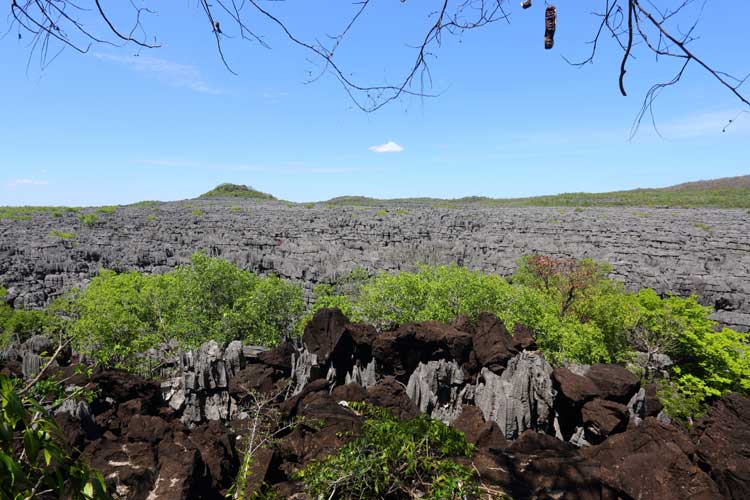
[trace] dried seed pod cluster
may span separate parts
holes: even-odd
[[[557,15],[555,6],[550,5],[546,7],[545,16],[545,34],[544,39],[545,49],[549,49],[553,48],[554,44],[554,38],[556,27],[556,19]]]

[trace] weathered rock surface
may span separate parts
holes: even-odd
[[[50,297],[90,279],[100,267],[162,272],[185,262],[196,249],[228,259],[241,267],[262,273],[271,272],[303,283],[309,291],[314,283],[330,281],[360,266],[374,270],[395,270],[413,267],[417,263],[458,263],[475,269],[507,275],[513,272],[516,260],[524,254],[541,253],[559,257],[588,257],[612,264],[614,276],[632,288],[651,287],[662,293],[669,291],[682,295],[697,294],[703,304],[717,306],[717,318],[728,325],[747,330],[750,324],[750,218],[744,210],[628,208],[587,208],[583,210],[547,208],[435,208],[411,205],[406,214],[377,215],[377,208],[352,207],[328,208],[289,207],[279,203],[257,203],[240,200],[193,200],[148,207],[121,207],[113,214],[101,214],[95,227],[83,227],[75,213],[62,212],[61,217],[40,213],[27,220],[0,219],[0,284],[10,289],[9,299],[18,307],[42,306]],[[50,233],[54,230],[76,233],[74,240],[62,240]],[[199,216],[191,214],[196,208],[204,212]]]
[[[115,499],[222,499],[239,469],[241,444],[254,423],[248,392],[256,390],[259,397],[274,396],[270,404],[273,425],[285,429],[254,457],[246,494],[252,496],[264,482],[281,497],[312,500],[293,476],[302,466],[335,452],[362,432],[362,418],[347,401],[365,401],[389,409],[397,418],[414,418],[421,411],[451,423],[477,447],[472,458],[455,458],[476,470],[484,486],[518,499],[744,499],[750,492],[750,399],[732,394],[717,402],[691,431],[653,418],[661,410],[653,385],[642,388],[623,367],[613,365],[575,366],[553,369],[533,347],[528,329],[504,343],[517,352],[504,363],[489,355],[481,364],[476,348],[485,344],[487,331],[505,331],[498,319],[485,316],[478,321],[449,326],[430,323],[407,325],[378,335],[364,325],[351,325],[339,311],[322,310],[303,336],[311,345],[282,344],[268,352],[251,346],[206,344],[195,352],[181,353],[166,367],[171,377],[163,386],[122,372],[95,370],[92,375],[75,374],[73,365],[56,367],[69,383],[98,390],[99,397],[90,404],[70,400],[54,416],[67,438],[93,466],[101,470]],[[312,357],[304,383],[295,373],[296,358],[303,351]],[[0,371],[23,355],[18,351],[0,359]],[[368,377],[347,377],[357,367],[371,367]],[[398,355],[403,346],[434,351]],[[180,389],[186,393],[182,405],[174,404]]]

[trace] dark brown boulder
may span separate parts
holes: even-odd
[[[296,352],[294,345],[290,342],[287,341],[280,344],[271,350],[260,353],[258,357],[261,363],[273,368],[281,371],[288,376],[291,371],[292,365],[291,361],[293,353]]]
[[[355,401],[359,402],[365,400],[367,396],[367,391],[360,385],[355,383],[345,384],[346,385],[337,386],[332,390],[331,395],[336,401]]]
[[[535,339],[535,332],[530,328],[524,325],[516,324],[514,326],[511,345],[516,351],[533,350],[537,350],[537,347]]]
[[[453,427],[462,432],[468,441],[479,448],[503,449],[509,444],[495,421],[486,422],[480,409],[475,406],[468,405],[463,407],[462,413],[457,419],[452,422]]]
[[[496,373],[500,373],[505,367],[510,359],[518,353],[516,349],[512,347],[512,339],[503,322],[493,315],[488,313],[481,313],[477,319],[473,334],[473,346],[476,357],[480,367],[486,367]]]
[[[595,399],[584,404],[582,411],[582,417],[587,441],[591,443],[598,443],[602,441],[612,434],[624,431],[627,427],[629,419],[629,412],[627,406],[611,401],[599,399]]]
[[[184,432],[178,432],[159,443],[158,452],[159,459],[158,468],[158,475],[153,485],[149,498],[173,498],[178,499],[201,498],[216,498],[218,494],[210,495],[210,482],[205,476],[207,471],[199,451]]]
[[[230,486],[235,476],[239,466],[239,455],[235,445],[236,437],[230,430],[218,421],[210,421],[191,430],[189,436],[191,441],[199,451],[203,461],[209,471],[213,490],[222,491]]]
[[[248,391],[256,391],[265,394],[273,393],[280,389],[279,385],[283,385],[287,382],[281,380],[286,376],[284,372],[272,366],[262,363],[254,363],[247,365],[236,373],[228,382],[228,387],[230,395],[238,401],[243,402],[249,397]]]
[[[126,425],[126,439],[131,442],[137,442],[141,441],[153,443],[157,443],[162,440],[170,429],[170,425],[166,421],[159,417],[153,416],[135,414],[123,423]]]
[[[345,315],[338,309],[330,309],[326,308],[318,311],[306,326],[303,335],[303,341],[308,350],[318,356],[318,363],[323,364],[328,361],[329,357],[338,343],[349,322]]]
[[[659,399],[657,395],[657,386],[652,383],[645,386],[645,417],[656,417],[663,409],[663,405]]]
[[[618,402],[626,405],[640,387],[640,382],[637,376],[632,373],[622,366],[613,364],[596,364],[591,366],[585,377],[591,379],[598,389],[598,396],[602,398]]]
[[[426,322],[423,323],[403,325],[395,330],[383,332],[374,339],[372,346],[372,352],[380,367],[386,374],[393,375],[400,379],[406,379],[420,362],[444,359],[453,360],[460,364],[466,363],[472,350],[472,334],[460,331],[449,325],[437,322]]]
[[[419,412],[413,401],[409,398],[403,385],[392,376],[386,376],[376,384],[367,389],[367,401],[375,405],[389,409],[394,416],[400,419],[409,419],[417,416]]]
[[[707,474],[691,461],[696,449],[684,431],[670,425],[664,425],[652,418],[646,418],[640,426],[634,427],[625,432],[611,436],[599,445],[581,449],[579,453],[586,458],[599,465],[601,478],[604,484],[619,492],[621,496],[634,499],[683,500],[688,498],[692,500],[713,500],[721,497],[716,485]]]
[[[552,376],[560,396],[565,398],[572,404],[578,407],[582,406],[585,402],[594,398],[599,394],[599,390],[595,383],[589,378],[575,374],[567,368],[563,367],[559,367],[554,369]]]
[[[713,405],[708,414],[697,422],[692,429],[691,436],[696,445],[696,462],[710,474],[724,496],[733,500],[750,499],[750,398],[730,393]]]

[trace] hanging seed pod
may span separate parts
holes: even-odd
[[[545,15],[545,35],[544,39],[545,49],[549,49],[553,48],[554,44],[554,37],[556,29],[556,9],[554,5],[550,5],[546,8]]]
[[[523,9],[527,9],[531,7],[532,5],[532,0],[525,0],[521,3],[521,6]]]

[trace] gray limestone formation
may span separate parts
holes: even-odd
[[[587,257],[612,264],[613,276],[632,289],[647,287],[684,296],[695,294],[703,304],[717,307],[716,318],[729,326],[744,330],[750,329],[750,218],[746,210],[646,208],[525,208],[469,206],[442,208],[411,204],[384,214],[375,207],[288,206],[279,202],[259,203],[247,200],[193,200],[148,206],[119,207],[113,214],[100,213],[94,227],[84,226],[75,212],[40,212],[27,219],[0,219],[0,284],[10,290],[7,299],[16,307],[38,307],[69,288],[84,285],[102,268],[162,273],[186,262],[197,249],[226,259],[244,268],[261,273],[272,272],[305,285],[308,297],[314,283],[333,281],[359,266],[372,270],[412,269],[417,263],[457,263],[474,269],[506,275],[513,273],[518,257],[533,253],[576,258]],[[74,233],[74,238],[62,239],[54,231]]]
[[[419,364],[409,378],[406,390],[407,394],[421,412],[429,415],[433,418],[440,420],[447,424],[452,423],[462,412],[462,400],[464,392],[464,374],[462,369],[455,361],[437,360]]]
[[[214,341],[209,341],[194,351],[182,352],[165,361],[161,373],[165,380],[161,385],[162,398],[172,409],[182,412],[181,420],[188,425],[194,425],[207,420],[230,420],[235,417],[238,411],[237,405],[229,393],[229,381],[246,363],[248,359],[256,357],[265,350],[256,346],[243,347],[240,341],[231,342],[224,350]]]
[[[531,429],[546,432],[553,428],[554,418],[554,401],[556,393],[552,386],[552,368],[540,354],[532,352],[522,352],[510,360],[505,370],[499,376],[484,367],[480,373],[474,396],[475,404],[481,409],[485,419],[495,421],[508,439],[516,439],[524,430]]]

